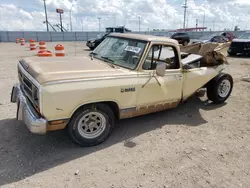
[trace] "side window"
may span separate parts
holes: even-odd
[[[142,67],[145,70],[155,70],[158,62],[162,62],[166,63],[166,69],[178,69],[179,67],[179,63],[177,50],[172,46],[158,45],[153,45],[150,50]]]

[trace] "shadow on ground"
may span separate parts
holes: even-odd
[[[26,129],[25,125],[13,119],[0,120],[0,186],[21,180],[25,178],[67,162],[101,150],[121,142],[125,142],[137,136],[153,130],[160,129],[165,126],[182,124],[188,126],[197,126],[205,124],[207,122],[201,116],[199,111],[200,109],[207,110],[212,110],[220,107],[223,105],[206,104],[198,98],[194,97],[184,104],[174,109],[153,114],[120,121],[107,141],[102,144],[95,147],[85,148],[80,147],[72,142],[68,137],[65,131],[53,132],[43,136],[33,135]],[[133,147],[129,142],[123,145],[125,147]]]

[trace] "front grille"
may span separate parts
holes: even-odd
[[[22,91],[23,91],[25,95],[28,99],[35,107],[39,107],[39,96],[38,92],[39,92],[37,87],[21,72],[20,68],[18,68],[18,75]]]

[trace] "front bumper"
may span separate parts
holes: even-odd
[[[47,129],[47,120],[46,120],[43,118],[39,117],[39,116],[34,109],[30,103],[26,98],[24,94],[21,89],[19,84],[13,86],[11,96],[11,102],[13,103],[17,103],[17,112],[16,116],[17,120],[22,121],[25,123],[30,132],[37,134],[45,134]]]

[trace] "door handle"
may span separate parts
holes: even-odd
[[[177,75],[177,77],[180,81],[181,79],[182,81],[183,75]]]

